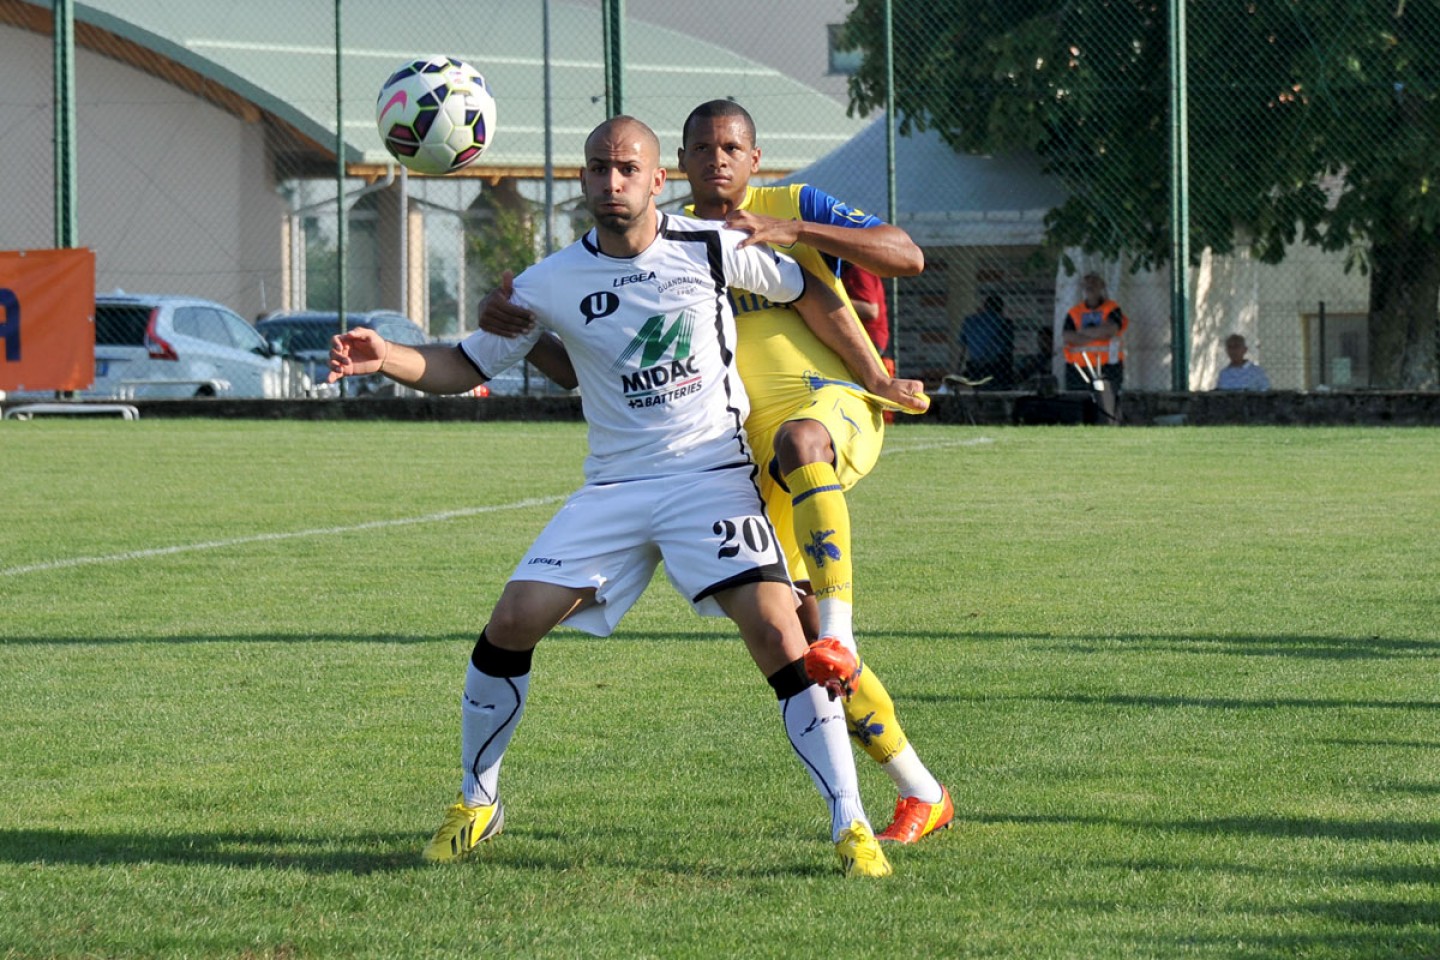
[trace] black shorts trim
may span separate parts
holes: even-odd
[[[736,587],[752,583],[767,582],[775,582],[792,585],[783,564],[773,563],[750,569],[709,586],[692,598],[692,603],[697,603],[706,598]]]

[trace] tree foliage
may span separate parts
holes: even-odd
[[[1371,272],[1371,372],[1389,386],[1434,385],[1436,310],[1440,283],[1440,6],[1415,0],[1232,0],[1187,6],[1191,249],[1227,253],[1246,245],[1261,261],[1278,263],[1294,242],[1354,252],[1354,265]],[[1150,0],[926,0],[893,4],[897,119],[902,130],[933,128],[959,151],[988,151],[1019,147],[1033,150],[1071,195],[1047,220],[1050,241],[1129,261],[1135,269],[1164,265],[1171,257],[1169,4]],[[884,106],[886,83],[882,0],[858,0],[845,28],[848,40],[867,54],[851,85],[852,105],[862,113]]]

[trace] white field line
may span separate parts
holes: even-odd
[[[115,563],[190,552],[221,549],[255,543],[324,537],[361,531],[447,521],[502,511],[521,509],[561,502],[566,496],[556,496],[527,499],[506,504],[462,509],[414,517],[372,521],[353,525],[311,529],[284,533],[267,533],[248,536],[101,555],[76,557],[0,569],[0,577],[4,577],[90,565]]]
[[[0,569],[0,578],[84,566],[125,562],[153,557],[227,548],[255,543],[314,538],[370,530],[442,522],[507,510],[521,509],[561,502],[564,495],[523,500],[508,504],[462,509],[415,517],[373,521],[353,525],[312,529],[283,533],[266,533],[228,539],[176,545],[110,554],[76,557]],[[995,442],[993,438],[981,437],[962,440],[929,442],[910,445],[889,444],[883,453],[887,456],[923,451],[983,445]]]

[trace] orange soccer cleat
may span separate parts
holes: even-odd
[[[929,804],[914,797],[902,797],[898,799],[892,823],[876,836],[878,840],[906,844],[913,843],[932,832],[952,826],[954,810],[949,791],[942,786],[942,796],[939,802]]]
[[[838,696],[847,698],[854,692],[854,681],[861,668],[855,655],[834,637],[823,637],[808,647],[804,660],[805,670],[810,679],[826,689],[832,701]]]

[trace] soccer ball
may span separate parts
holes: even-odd
[[[471,65],[454,57],[437,56],[411,61],[392,74],[383,84],[377,103],[377,127],[387,150],[408,169],[425,174],[449,174],[475,161],[487,147],[495,129],[496,103],[482,75]]]

